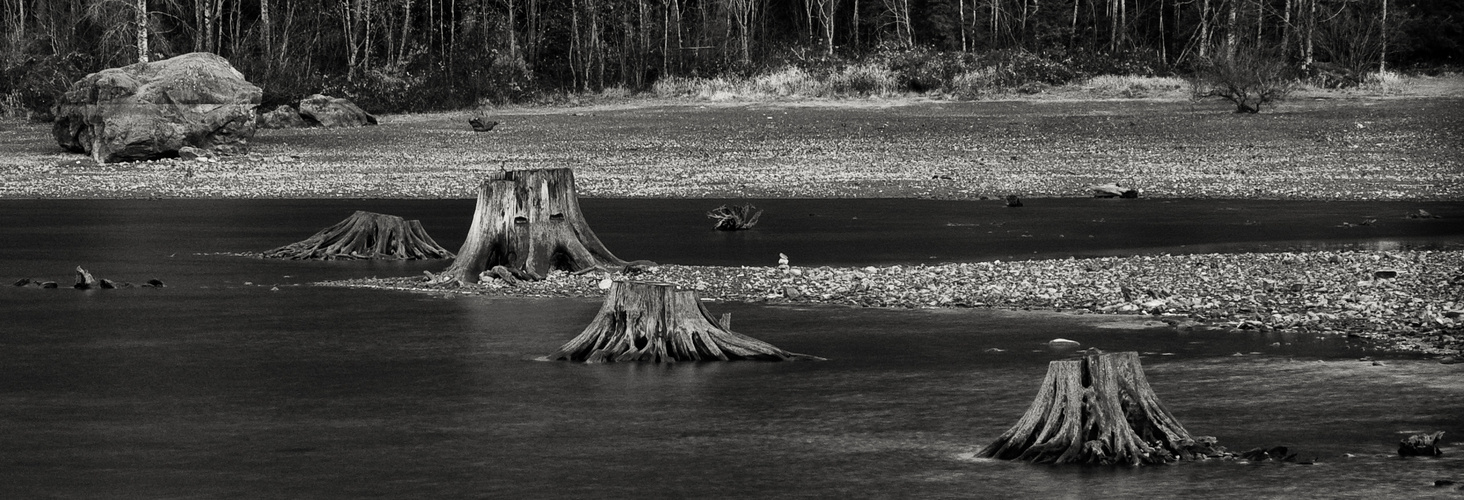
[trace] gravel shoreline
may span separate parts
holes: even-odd
[[[521,297],[600,297],[603,279],[659,280],[698,290],[704,299],[763,303],[826,304],[857,307],[932,308],[984,307],[1015,310],[1053,310],[1077,314],[1127,314],[1159,319],[1178,329],[1288,330],[1368,338],[1385,349],[1439,356],[1444,363],[1464,359],[1464,250],[1422,250],[1418,251],[1340,251],[1140,256],[902,266],[839,267],[728,267],[661,265],[633,275],[601,272],[578,276],[556,271],[543,281],[509,285],[490,278],[479,284],[444,289],[426,286],[425,277],[379,278],[325,282],[320,285]]]

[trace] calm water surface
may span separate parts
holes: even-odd
[[[1444,430],[1451,442],[1464,434],[1464,367],[1377,353],[1345,340],[1281,334],[1188,333],[1101,318],[975,310],[899,311],[713,303],[713,313],[732,312],[736,330],[791,350],[830,358],[823,362],[582,365],[533,361],[581,331],[599,306],[595,300],[460,297],[306,286],[319,279],[418,274],[447,263],[283,262],[200,254],[257,251],[296,241],[361,209],[418,218],[445,247],[457,248],[471,216],[471,201],[0,201],[0,278],[38,277],[69,284],[76,264],[113,280],[163,279],[166,289],[91,290],[0,288],[0,498],[360,498],[628,498],[826,498],[1173,497],[1459,498],[1462,493],[1430,486],[1435,479],[1464,480],[1460,446],[1440,460],[1393,457],[1397,439],[1411,432]],[[584,200],[590,223],[619,256],[685,264],[768,265],[783,251],[798,265],[908,263],[1163,252],[1328,248],[1449,247],[1463,241],[1464,204],[1370,204],[1036,200],[1015,211],[992,203],[795,200],[755,201],[768,211],[756,231],[732,234],[710,232],[707,201]],[[1318,465],[1205,462],[1139,469],[1035,466],[968,458],[1017,420],[1030,402],[1049,361],[1067,355],[1042,344],[1055,336],[1110,350],[1140,350],[1155,391],[1192,433],[1215,436],[1233,450],[1285,444]],[[1444,219],[1405,219],[1419,207]],[[1383,366],[1355,360],[1364,355],[1382,358]]]

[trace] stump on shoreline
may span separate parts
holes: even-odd
[[[493,172],[479,184],[475,211],[468,234],[453,263],[447,269],[429,279],[434,285],[476,283],[482,271],[502,266],[522,279],[538,280],[554,269],[576,272],[620,269],[628,263],[610,252],[588,226],[579,205],[572,171],[568,168],[552,168]]]
[[[695,290],[682,290],[669,283],[635,282],[617,281],[612,284],[596,317],[582,333],[549,355],[547,359],[594,363],[601,362],[645,361],[652,362],[754,360],[782,361],[820,358],[785,351],[765,342],[730,331],[730,318],[715,319],[702,303]]]
[[[1158,464],[1180,459],[1189,459],[1213,453],[1213,439],[1203,439],[1198,443],[1159,401],[1144,375],[1136,352],[1090,354],[1080,359],[1052,361],[1035,399],[1023,417],[1010,429],[978,453],[980,457],[1030,461],[1035,463]]]
[[[263,257],[294,260],[313,259],[327,260],[344,259],[373,259],[396,260],[436,259],[453,257],[452,253],[439,245],[429,236],[417,220],[408,221],[396,216],[363,211],[356,211],[353,215],[338,223],[322,230],[305,240],[264,252]]]

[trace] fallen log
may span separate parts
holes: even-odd
[[[1157,464],[1212,455],[1222,451],[1213,446],[1213,438],[1202,437],[1198,443],[1159,401],[1145,377],[1136,352],[1089,354],[1079,359],[1052,361],[1035,400],[1021,419],[994,442],[977,453],[982,457],[1055,464],[1070,463],[1103,464]]]
[[[678,289],[674,284],[662,283],[617,281],[613,282],[596,317],[582,333],[549,355],[547,359],[593,363],[638,361],[653,362],[755,360],[779,361],[821,359],[813,356],[787,352],[772,345],[729,330],[730,316],[715,319],[702,303],[697,291]]]
[[[298,260],[311,259],[327,260],[346,259],[412,260],[451,258],[453,254],[436,243],[426,232],[417,220],[408,221],[396,216],[363,211],[356,211],[353,215],[342,221],[316,233],[308,239],[264,252],[263,257],[270,258]]]
[[[503,171],[491,173],[479,186],[475,210],[468,234],[453,263],[446,269],[430,278],[430,284],[439,285],[478,283],[480,273],[499,265],[523,279],[541,279],[554,269],[578,273],[600,270],[611,271],[623,268],[627,263],[610,252],[589,227],[579,206],[572,170],[567,168]]]

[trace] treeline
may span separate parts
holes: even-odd
[[[855,63],[922,64],[918,59],[953,59],[957,67],[987,58],[1010,59],[1013,54],[1063,66],[1062,76],[1102,73],[1166,74],[1184,70],[1196,61],[1241,50],[1259,51],[1305,70],[1317,68],[1360,74],[1388,67],[1454,65],[1464,53],[1464,2],[1453,0],[0,0],[0,66],[5,69],[0,95],[8,105],[43,110],[53,93],[89,71],[194,51],[210,51],[226,57],[266,91],[266,101],[282,102],[322,90],[352,96],[374,111],[421,110],[530,99],[548,94],[598,91],[608,88],[645,89],[665,77],[742,77],[790,66],[817,71]]]

